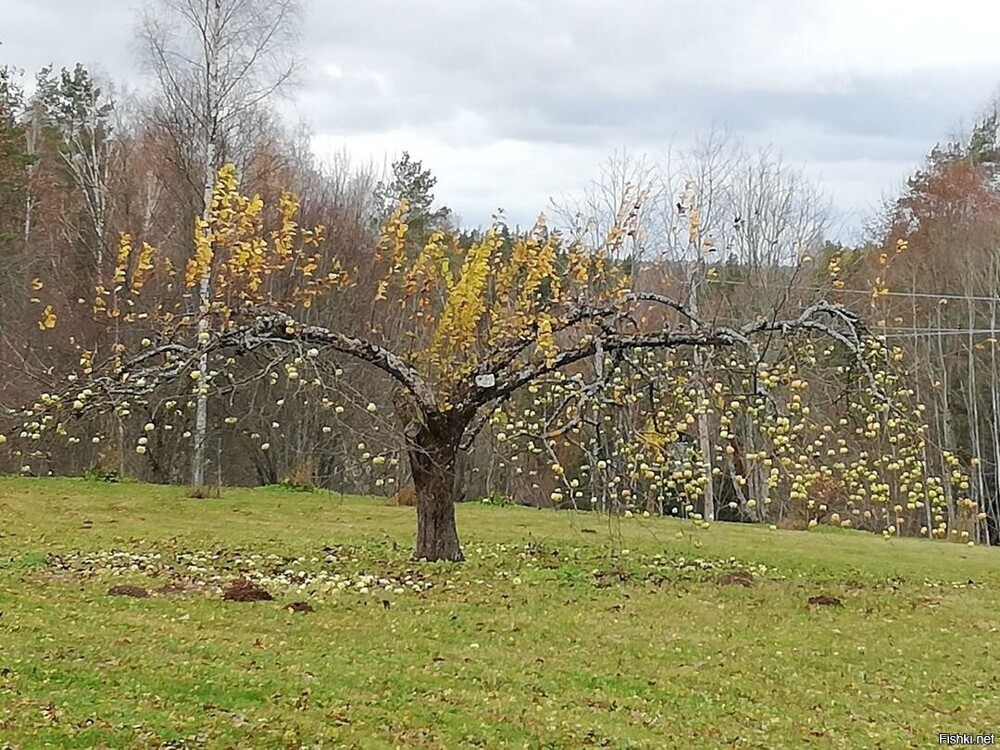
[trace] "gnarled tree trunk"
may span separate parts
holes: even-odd
[[[408,456],[417,499],[418,530],[414,557],[418,559],[460,561],[464,559],[458,537],[455,516],[454,494],[458,448],[464,426],[443,420],[429,425],[412,422],[405,431]]]

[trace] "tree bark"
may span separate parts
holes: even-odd
[[[414,558],[432,561],[448,560],[457,562],[464,560],[458,536],[455,517],[454,494],[458,448],[462,430],[450,424],[428,426],[413,423],[406,429],[407,451],[417,499],[418,528]]]
[[[469,491],[468,484],[468,471],[469,459],[468,452],[461,450],[457,453],[455,467],[455,480],[452,492],[452,499],[453,503],[458,503],[466,500]]]
[[[198,370],[200,377],[196,405],[191,484],[194,489],[200,489],[205,483],[207,425],[208,417],[208,397],[207,393],[208,357],[206,352],[199,357]],[[216,176],[216,150],[212,134],[205,145],[205,155],[206,159],[204,175],[203,194],[204,205],[202,218],[207,224],[211,215],[213,194]],[[200,316],[197,325],[199,336],[209,330],[209,321],[208,316],[211,292],[211,266],[199,280],[199,295],[198,299]]]

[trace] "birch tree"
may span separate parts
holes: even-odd
[[[111,210],[110,181],[112,153],[115,146],[111,126],[115,102],[97,83],[85,67],[78,63],[71,71],[65,68],[55,74],[50,66],[37,75],[35,99],[40,106],[40,115],[57,140],[58,157],[82,203],[83,227],[73,227],[68,219],[66,223],[70,241],[81,241],[90,256],[92,280],[101,284],[110,232],[109,219]]]
[[[167,123],[180,157],[199,175],[202,221],[199,231],[206,231],[216,172],[225,161],[237,161],[253,140],[253,116],[260,105],[292,83],[298,65],[295,56],[299,14],[298,0],[157,0],[142,15],[139,31],[143,61],[159,85]],[[196,490],[205,483],[206,442],[208,418],[208,397],[199,393],[193,440],[191,483]],[[198,319],[201,332],[208,332],[209,320],[210,268],[197,286]],[[208,361],[203,357],[198,366],[202,376],[207,375]]]

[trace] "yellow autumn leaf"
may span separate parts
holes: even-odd
[[[39,328],[44,331],[53,329],[56,327],[57,317],[50,304],[48,305],[44,309],[42,317],[38,324]]]

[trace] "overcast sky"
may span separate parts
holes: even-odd
[[[346,151],[359,160],[384,161],[406,148],[439,176],[437,195],[469,223],[482,223],[501,205],[512,219],[528,224],[552,197],[570,193],[597,175],[602,162],[618,148],[656,156],[715,126],[728,128],[754,145],[772,145],[824,186],[851,231],[875,207],[883,194],[893,193],[934,143],[947,138],[978,115],[1000,85],[1000,3],[989,0],[682,0],[312,0],[306,4],[303,47],[308,76],[294,109],[313,127],[317,154]],[[0,0],[0,60],[32,72],[49,61],[59,67],[80,61],[117,79],[140,81],[128,44],[139,2],[132,0]]]

